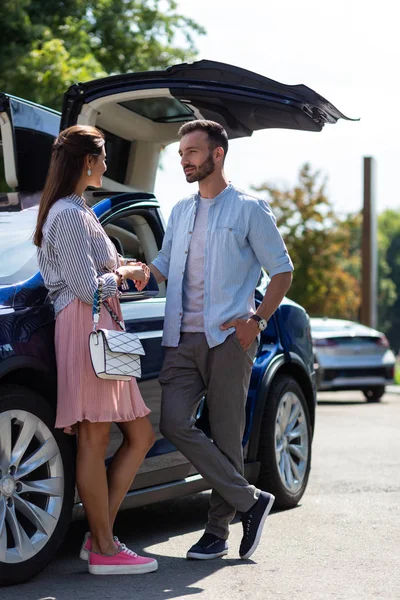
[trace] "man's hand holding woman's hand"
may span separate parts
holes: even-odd
[[[144,263],[140,262],[130,262],[128,265],[122,266],[118,268],[118,272],[122,275],[124,279],[129,279],[133,281],[137,290],[142,291],[147,284],[149,280],[150,276],[150,270],[148,266]]]

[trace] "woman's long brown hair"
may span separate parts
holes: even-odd
[[[43,236],[42,229],[50,209],[56,201],[74,193],[79,180],[82,175],[85,164],[85,160],[88,155],[100,156],[105,141],[103,133],[99,130],[91,126],[75,125],[61,132],[54,142],[52,150],[52,155],[46,180],[39,207],[37,223],[33,240],[36,246],[41,246]]]

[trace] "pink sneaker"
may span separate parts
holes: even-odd
[[[116,555],[111,556],[98,554],[90,551],[88,566],[89,573],[96,575],[110,575],[141,574],[156,571],[158,567],[157,561],[151,558],[138,556],[137,554],[127,548],[122,544]]]
[[[89,559],[90,552],[92,551],[92,543],[91,536],[90,532],[87,532],[84,537],[80,552],[80,559],[86,561]],[[121,546],[121,544],[118,538],[119,537],[114,536],[114,540],[117,546]]]

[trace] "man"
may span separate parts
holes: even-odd
[[[168,278],[168,284],[163,342],[166,352],[160,379],[162,394],[160,430],[191,462],[212,487],[208,521],[204,535],[187,553],[187,558],[210,559],[226,555],[229,526],[237,510],[241,512],[244,533],[239,551],[241,559],[249,558],[257,547],[265,520],[274,502],[273,495],[255,488],[244,479],[242,440],[245,424],[245,406],[252,367],[258,344],[258,336],[290,287],[293,267],[267,202],[249,195],[229,183],[224,172],[224,162],[228,148],[227,134],[219,124],[211,121],[198,120],[186,123],[179,131],[181,164],[188,182],[199,182],[199,192],[178,202],[172,210],[161,250],[150,268],[159,283]],[[195,425],[195,417],[200,401],[206,395],[212,441]],[[262,303],[255,313],[254,293],[262,266],[268,271],[271,280]]]

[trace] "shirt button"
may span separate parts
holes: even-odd
[[[189,230],[189,234],[192,234],[194,232],[190,231]]]
[[[188,252],[189,251],[185,250],[185,254],[188,254]]]
[[[229,228],[229,231],[232,231],[232,228]]]
[[[182,316],[182,312],[180,312],[179,315]]]
[[[182,275],[184,275],[184,271],[182,271]]]

